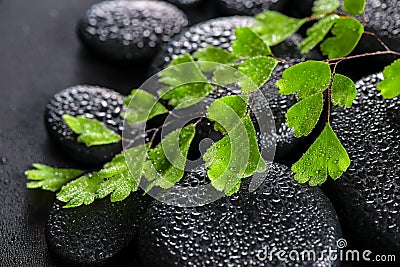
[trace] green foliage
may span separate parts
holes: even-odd
[[[220,191],[224,191],[227,196],[229,196],[237,192],[240,187],[242,179],[252,175],[255,172],[262,172],[266,170],[266,165],[260,154],[258,148],[258,144],[255,131],[249,115],[248,115],[241,119],[241,122],[229,132],[229,134],[222,139],[211,146],[206,152],[203,157],[206,165],[209,169],[207,173],[214,187],[215,188]]]
[[[244,28],[239,28],[235,30],[235,35],[237,39],[232,42],[232,46],[233,54],[239,57],[250,57],[263,56],[267,56],[272,53],[269,47],[257,34],[247,27],[242,27]]]
[[[63,115],[62,117],[65,122],[69,128],[71,128],[74,133],[78,134],[78,142],[83,142],[88,147],[92,146],[109,144],[119,142],[121,138],[118,134],[113,131],[109,129],[100,122],[94,119],[90,119],[83,116],[79,116],[75,117],[68,115]]]
[[[356,98],[357,92],[354,82],[349,78],[343,75],[339,74],[335,74],[332,85],[331,90],[332,103],[337,106],[340,106],[347,107],[351,106],[355,98]]]
[[[144,174],[149,183],[146,191],[150,191],[153,186],[158,186],[164,189],[170,188],[182,178],[184,174],[184,170],[188,151],[195,134],[195,125],[188,125],[181,129],[172,132],[155,148],[150,150],[148,154],[149,161],[147,161],[144,168],[145,172]]]
[[[211,93],[214,89],[203,74],[197,64],[189,54],[185,54],[185,55],[178,57],[171,62],[170,66],[176,66],[173,68],[167,68],[162,71],[159,76],[159,81],[167,85],[169,85],[163,88],[159,91],[160,97],[165,100],[168,100],[169,105],[180,108],[188,107],[196,103]]]
[[[239,64],[238,70],[247,77],[240,77],[242,78],[239,84],[244,94],[253,92],[257,90],[267,82],[276,66],[278,64],[278,60],[270,57],[261,56],[259,57],[254,57],[246,60]]]
[[[281,94],[286,95],[292,94],[297,92],[297,99],[303,99],[308,97],[319,92],[321,92],[327,89],[330,83],[331,73],[330,68],[328,63],[324,62],[314,61],[310,60],[310,61],[303,62],[293,66],[287,69],[283,72],[283,78],[277,82],[277,86],[279,89]]]
[[[319,15],[332,12],[336,10],[340,5],[340,4],[339,0],[315,0],[314,3],[312,10],[314,16],[315,15]]]
[[[216,100],[212,103],[208,109],[207,113],[207,117],[212,121],[216,122],[215,127],[216,130],[220,130],[223,134],[227,134],[227,131],[231,131],[237,124],[241,123],[241,118],[246,114],[247,110],[248,101],[248,97],[234,95],[236,96],[228,96],[220,98]]]
[[[329,59],[338,58],[344,57],[350,54],[354,49],[358,43],[364,31],[363,25],[357,20],[349,17],[341,18],[336,20],[335,24],[331,31],[334,36],[326,39],[321,45],[321,50],[323,54],[328,56]]]
[[[280,43],[293,34],[308,20],[304,19],[298,19],[289,17],[282,14],[278,12],[272,11],[266,11],[259,14],[255,17],[258,22],[251,27],[253,31],[259,34],[264,41],[269,45],[272,46]]]
[[[65,169],[55,168],[41,164],[34,163],[33,166],[36,169],[25,171],[25,174],[29,180],[33,180],[27,183],[27,188],[33,189],[35,188],[39,188],[50,191],[55,192],[59,190],[63,185],[76,178],[83,174],[84,171],[75,169]]]
[[[295,137],[300,137],[309,135],[314,128],[318,121],[323,109],[323,97],[322,93],[317,93],[304,99],[297,103],[289,109],[286,115],[288,127],[294,128],[294,133]]]
[[[399,95],[400,93],[400,59],[398,59],[390,65],[385,68],[383,72],[384,80],[380,82],[379,83],[377,87],[377,88],[381,93],[384,98],[393,98]]]
[[[96,199],[103,198],[110,194],[111,194],[111,201],[120,201],[125,199],[132,192],[136,191],[142,175],[142,171],[146,157],[146,153],[148,145],[144,144],[136,147],[131,148],[116,156],[100,170],[79,178],[63,186],[57,196],[59,200],[68,203],[63,207],[68,208],[77,207],[84,204],[87,205],[91,204]],[[130,170],[128,166],[127,163],[136,165],[132,165]]]
[[[238,58],[228,51],[214,46],[208,46],[204,48],[199,50],[194,53],[194,58],[200,61],[208,61],[217,63],[224,64],[234,63],[237,59]]]
[[[343,3],[343,10],[348,13],[352,15],[364,14],[364,11],[366,3],[366,0],[344,0]]]
[[[145,122],[158,115],[163,114],[169,111],[160,103],[157,100],[153,95],[145,91],[141,90],[133,90],[130,96],[126,97],[124,104],[128,107],[126,111],[122,113],[122,117],[128,122],[133,125],[140,123]]]
[[[307,38],[305,38],[299,45],[300,50],[301,48],[301,53],[304,54],[308,52],[313,49],[316,45],[322,41],[330,30],[339,17],[338,15],[334,14],[322,18],[321,20],[320,20],[307,30]]]
[[[335,180],[341,176],[343,172],[345,172],[350,165],[350,159],[345,149],[337,137],[329,123],[328,123],[323,131],[320,135],[301,158],[301,159],[292,166],[292,170],[295,174],[295,179],[300,183],[304,183],[308,182],[310,186],[322,185],[327,179],[328,175]]]

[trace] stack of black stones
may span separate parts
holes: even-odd
[[[277,257],[265,258],[266,248],[272,251],[283,249],[300,251],[311,250],[318,252],[337,249],[337,240],[344,237],[355,246],[361,244],[375,252],[400,254],[400,99],[384,100],[376,90],[377,83],[382,77],[378,70],[357,68],[358,74],[365,77],[357,82],[358,95],[354,105],[347,109],[334,109],[332,125],[349,153],[353,163],[342,178],[326,187],[326,192],[334,206],[320,188],[297,184],[288,166],[299,158],[311,143],[314,135],[307,139],[296,139],[285,123],[285,113],[296,102],[293,97],[280,95],[274,84],[287,66],[280,65],[262,89],[275,118],[277,148],[275,162],[269,164],[269,173],[261,187],[250,194],[245,183],[238,193],[201,207],[187,208],[171,206],[155,200],[139,191],[121,202],[112,203],[107,199],[97,200],[93,204],[72,209],[62,209],[63,203],[56,201],[51,209],[46,231],[48,246],[53,256],[66,264],[81,266],[123,265],[128,266],[339,266],[341,261],[324,256],[313,260],[283,261]],[[310,14],[312,1],[260,0],[180,0],[158,1],[116,0],[97,3],[90,8],[78,22],[77,34],[82,43],[93,56],[104,60],[104,64],[133,65],[138,68],[149,67],[149,76],[165,67],[175,56],[194,52],[208,45],[214,45],[230,51],[235,28],[253,25],[254,21],[250,16],[265,10],[276,10],[293,17],[304,17]],[[118,133],[122,132],[123,95],[110,89],[92,86],[78,85],[62,90],[52,98],[46,108],[45,120],[49,135],[64,153],[87,168],[99,168],[122,150],[121,143],[86,148],[61,118],[63,114],[82,115],[100,120],[110,129]],[[395,0],[367,0],[366,17],[369,27],[380,36],[393,48],[400,48],[400,7]],[[302,56],[296,47],[303,37],[295,34],[279,45],[272,48],[275,55],[291,62],[322,58],[316,50]],[[186,186],[209,183],[205,170],[186,173],[180,184]],[[214,130],[209,124],[198,124],[198,131],[204,138]],[[364,38],[357,49],[363,51],[377,45]],[[371,57],[369,64],[378,65]],[[380,58],[387,63],[391,58]]]

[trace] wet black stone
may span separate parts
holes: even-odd
[[[362,246],[375,252],[381,251],[388,255],[390,252],[399,254],[400,250],[400,128],[399,118],[400,110],[400,98],[388,100],[383,99],[375,88],[382,77],[381,74],[366,77],[356,83],[359,92],[356,100],[352,107],[347,109],[337,108],[332,114],[332,126],[346,149],[352,162],[350,166],[340,179],[327,185],[326,189],[336,208],[346,234],[358,241]]]
[[[251,26],[255,21],[253,18],[245,16],[233,16],[235,17],[219,18],[200,23],[185,30],[180,34],[176,36],[168,43],[161,48],[161,52],[157,54],[151,65],[150,74],[155,74],[165,68],[174,57],[188,53],[192,54],[196,51],[209,45],[217,46],[221,48],[230,49],[230,43],[234,38],[234,32],[236,28]]]
[[[46,226],[46,239],[50,252],[66,263],[79,266],[99,266],[104,264],[113,262],[121,253],[125,253],[124,249],[133,244],[141,220],[145,211],[149,205],[152,199],[147,196],[143,196],[143,191],[138,191],[133,193],[124,201],[112,203],[108,198],[97,200],[90,205],[67,209],[61,208],[65,203],[56,201],[50,211],[48,222]]]
[[[160,1],[140,1],[118,0],[116,1],[105,1],[94,5],[87,11],[85,16],[80,20],[77,29],[77,33],[81,41],[90,51],[94,52],[99,56],[115,61],[128,62],[138,62],[150,59],[156,54],[161,44],[169,41],[172,37],[180,32],[182,28],[188,25],[188,21],[186,15],[176,7],[168,3]]]
[[[153,203],[147,212],[141,224],[139,236],[139,250],[141,263],[146,266],[284,266],[275,256],[272,260],[260,260],[257,256],[259,251],[266,247],[270,250],[275,249],[298,250],[313,249],[318,252],[329,248],[336,249],[336,240],[342,235],[335,211],[326,197],[320,189],[297,184],[288,169],[281,165],[271,164],[269,173],[261,188],[250,194],[245,186],[240,192],[230,197],[225,197],[205,206],[189,208],[170,206],[158,201]],[[315,261],[298,261],[296,266],[339,266],[339,261],[333,262],[326,258]]]
[[[122,146],[121,142],[112,144],[88,147],[83,143],[77,142],[77,136],[66,124],[61,115],[67,114],[74,116],[83,115],[100,121],[105,124],[108,128],[120,134],[122,131],[122,121],[120,114],[123,107],[123,95],[109,89],[93,86],[81,85],[68,88],[54,95],[46,106],[45,115],[45,122],[48,133],[59,149],[68,156],[80,163],[86,165],[95,166],[99,166],[108,161],[116,154],[122,150]]]
[[[226,15],[255,15],[261,12],[266,10],[270,10],[281,11],[285,6],[288,0],[216,0],[218,6],[222,13]]]
[[[169,2],[183,9],[190,8],[192,8],[198,6],[202,4],[204,4],[205,0],[166,0]]]
[[[209,45],[213,45],[230,50],[231,48],[231,42],[234,38],[234,32],[237,27],[251,26],[255,21],[251,17],[241,16],[221,18],[208,21],[191,27],[172,39],[167,45],[163,46],[162,50],[154,60],[151,67],[151,75],[163,69],[175,56],[194,52]],[[284,70],[291,65],[278,65],[271,77],[270,81],[265,84],[261,90],[268,101],[275,119],[276,133],[275,138],[277,146],[275,157],[276,161],[286,164],[292,163],[298,159],[306,149],[313,139],[313,134],[307,138],[295,138],[292,129],[288,128],[285,122],[285,115],[287,111],[296,101],[295,96],[284,96],[280,95],[275,85]],[[298,35],[294,35],[282,43],[271,48],[273,53],[277,56],[291,62],[300,62],[309,59],[320,59],[320,55],[317,52],[313,51],[305,55],[301,54],[297,47],[303,39]],[[265,136],[258,139],[267,139],[265,142],[271,142],[271,137]]]

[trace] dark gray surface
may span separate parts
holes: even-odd
[[[75,23],[87,8],[96,1],[92,0],[39,0],[35,1],[17,0],[0,0],[0,159],[0,250],[0,266],[55,266],[54,260],[49,259],[43,230],[48,216],[48,211],[55,196],[51,193],[25,189],[26,179],[23,172],[34,162],[46,163],[58,166],[74,166],[53,147],[47,136],[43,121],[43,111],[48,100],[55,93],[67,87],[82,83],[95,84],[116,89],[125,94],[144,80],[145,67],[140,67],[141,73],[133,68],[118,68],[94,59],[82,51],[75,35]]]

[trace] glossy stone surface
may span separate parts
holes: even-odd
[[[399,254],[400,250],[400,137],[400,98],[384,100],[375,88],[382,76],[373,74],[355,83],[359,92],[356,100],[352,107],[347,109],[337,108],[332,114],[332,126],[346,149],[352,162],[346,173],[338,180],[328,185],[327,190],[337,210],[344,229],[348,235],[359,241],[362,246],[375,252],[381,251],[387,254],[391,252]]]
[[[222,13],[228,15],[255,15],[263,11],[268,10],[272,10],[281,11],[285,6],[288,1],[286,0],[216,0],[218,6]]]
[[[140,228],[139,241],[139,250],[141,263],[145,266],[283,266],[283,262],[274,257],[270,260],[261,259],[264,247],[270,250],[277,249],[295,250],[314,249],[318,252],[329,248],[336,249],[336,240],[342,235],[336,214],[327,198],[319,188],[312,188],[300,185],[295,182],[289,170],[282,165],[274,164],[269,166],[270,171],[261,187],[251,194],[243,184],[240,192],[228,198],[226,197],[205,206],[190,208],[184,208],[169,206],[160,202],[154,202],[146,214]],[[326,257],[316,261],[294,262],[290,266],[331,266],[338,266],[339,262],[329,261]]]
[[[84,115],[90,118],[99,120],[110,129],[120,134],[122,131],[122,121],[120,114],[123,107],[123,95],[109,89],[94,86],[82,85],[72,87],[68,88],[54,95],[50,100],[46,107],[45,114],[45,122],[48,133],[51,138],[60,150],[68,156],[80,163],[84,165],[99,166],[108,161],[116,154],[122,150],[122,146],[121,142],[112,144],[88,147],[83,143],[77,142],[77,136],[66,124],[61,115],[67,114],[73,116]]]
[[[97,200],[90,205],[67,209],[61,207],[65,204],[57,200],[50,211],[49,219],[46,228],[46,238],[49,250],[57,257],[66,263],[81,266],[99,266],[114,260],[117,255],[124,252],[125,248],[133,243],[138,230],[138,226],[146,209],[149,205],[151,201],[151,197],[143,196],[143,191],[137,191],[121,202],[111,203],[108,198]],[[134,266],[138,265],[130,263]]]
[[[79,22],[77,29],[78,36],[84,45],[91,51],[95,52],[98,56],[107,58],[116,61],[142,63],[139,61],[151,59],[157,52],[161,44],[169,41],[172,37],[180,32],[182,28],[188,25],[188,21],[186,15],[173,5],[162,1],[140,1],[118,0],[116,1],[106,1],[93,5]]]
[[[243,16],[234,16],[236,17],[219,18],[193,26],[172,39],[167,45],[163,46],[161,53],[155,59],[152,64],[151,71],[152,74],[163,69],[175,56],[194,52],[209,45],[217,46],[231,51],[231,41],[235,39],[234,32],[237,27],[251,26],[254,22],[254,18]],[[313,137],[298,139],[293,136],[293,130],[287,127],[286,122],[285,115],[287,111],[296,101],[295,96],[281,96],[277,90],[275,85],[284,70],[290,66],[289,64],[282,65],[280,64],[275,70],[272,75],[270,81],[263,86],[262,91],[269,103],[269,107],[273,114],[275,119],[276,133],[273,137],[277,145],[275,159],[279,162],[289,164],[295,161],[305,150]],[[273,54],[290,62],[299,62],[308,59],[320,59],[319,54],[314,51],[302,56],[297,46],[303,39],[298,35],[294,35],[282,43],[272,48]],[[269,139],[264,142],[272,142],[270,137],[259,137],[262,139]]]

